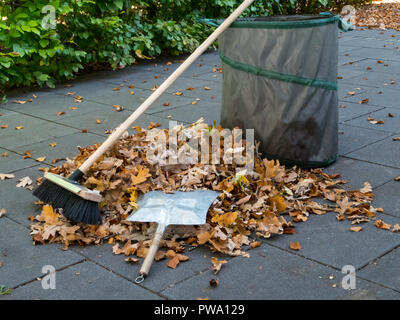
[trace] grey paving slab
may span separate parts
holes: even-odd
[[[350,52],[344,52],[344,53],[339,55],[338,58],[338,66],[340,67],[344,65],[346,65],[350,63],[352,64],[359,61],[366,59],[368,58],[366,58],[361,56],[357,56],[349,53]]]
[[[340,41],[339,44],[339,54],[342,54],[355,49],[359,47],[356,46],[353,46],[352,42],[349,41],[345,42]]]
[[[399,267],[400,255],[400,248],[396,249],[370,264],[366,267],[359,271],[359,275],[364,278],[384,285],[395,290],[400,291],[400,274],[398,271]]]
[[[347,154],[349,157],[354,158],[361,160],[373,162],[379,164],[400,168],[400,147],[398,141],[393,141],[393,137],[389,137],[377,142],[371,144],[367,146],[353,152]]]
[[[371,29],[360,27],[355,31],[350,33],[358,34],[356,35],[359,37],[370,38],[371,41],[377,39],[393,39],[392,35],[395,35],[395,37],[399,37],[399,32],[392,29],[385,30],[375,29]]]
[[[40,213],[38,206],[34,206],[34,202],[38,199],[32,195],[32,191],[25,188],[17,188],[18,180],[24,177],[29,176],[33,182],[34,186],[37,178],[43,174],[43,173],[38,170],[40,167],[44,167],[47,165],[41,165],[21,170],[13,173],[16,177],[13,179],[9,179],[0,181],[0,207],[7,209],[7,217],[17,222],[26,226],[29,226],[30,222],[28,219],[29,216],[34,216]]]
[[[210,250],[206,248],[200,247],[192,251],[183,253],[189,257],[188,261],[180,263],[176,269],[172,269],[167,267],[168,260],[155,261],[151,268],[151,273],[141,285],[144,287],[158,292],[170,286],[207,269],[211,266],[211,257],[213,256]],[[143,260],[136,264],[128,263],[123,260],[128,257],[121,255],[115,255],[112,251],[112,246],[107,244],[100,246],[92,246],[84,248],[72,247],[74,251],[78,252],[93,261],[101,265],[122,275],[126,278],[134,281],[137,276]]]
[[[191,97],[184,96],[180,96],[168,93],[165,93],[160,96],[160,98],[156,101],[146,110],[146,114],[151,114],[156,113],[162,111],[167,111],[184,105],[191,104],[191,102],[195,101],[195,98]],[[185,89],[184,95],[188,91],[186,90]],[[131,108],[127,107],[127,109],[133,109]]]
[[[375,86],[393,88],[398,90],[400,85],[400,76],[398,73],[382,72],[371,72],[368,71],[345,80],[348,82],[362,85],[363,84],[371,86]],[[353,70],[354,73],[358,72]]]
[[[348,68],[343,68],[342,70],[341,67],[338,71],[338,82],[341,82],[342,80],[346,80],[359,76],[363,75],[365,72],[361,70],[356,70]]]
[[[103,142],[104,138],[96,134],[79,132],[54,139],[47,140],[37,143],[17,148],[14,150],[22,154],[27,150],[30,151],[33,159],[40,157],[47,157],[43,163],[53,165],[51,160],[60,159],[64,159],[68,156],[71,160],[78,152],[78,146],[85,147],[96,143]],[[52,147],[50,144],[56,142],[56,147]],[[58,165],[63,162],[58,162],[54,165]],[[38,164],[36,161],[33,163]],[[21,156],[18,157],[22,158]]]
[[[344,47],[351,46],[358,48],[371,48],[388,50],[389,49],[396,49],[396,47],[400,44],[398,40],[395,38],[390,38],[375,38],[374,39],[368,38],[367,39],[363,38],[353,38],[350,42],[345,40],[342,44]],[[341,43],[339,43],[339,47],[341,47]]]
[[[223,76],[222,73],[218,72],[214,72],[210,71],[199,75],[194,76],[195,78],[203,80],[210,81],[214,82],[221,83],[222,81]]]
[[[3,105],[0,104],[0,123],[1,125],[3,121],[5,123],[6,118],[11,115],[16,115],[19,114],[15,112],[7,109],[4,107],[7,105],[3,104]]]
[[[21,114],[7,116],[3,123],[8,125],[8,129],[0,129],[0,146],[11,150],[17,147],[34,143],[49,139],[58,137],[76,132],[77,130],[44,120]],[[18,126],[23,126],[24,128],[20,130],[14,129]]]
[[[391,133],[383,131],[368,129],[341,124],[339,127],[339,152],[341,155],[345,155],[351,152],[375,142],[383,139],[391,135]]]
[[[380,49],[374,48],[359,48],[351,50],[347,52],[355,56],[373,59],[388,60],[396,61],[400,61],[400,50],[398,49],[384,49],[378,48]],[[376,40],[372,40],[370,41],[374,41]]]
[[[348,230],[352,226],[349,220],[338,222],[336,218],[336,213],[330,212],[320,216],[311,215],[306,222],[300,223],[295,223],[296,231],[296,235],[284,235],[271,238],[265,241],[269,244],[288,250],[290,241],[300,243],[302,248],[298,253],[302,256],[339,269],[340,271],[344,265],[353,265],[357,270],[400,244],[400,234],[376,228],[372,222],[362,225],[363,230],[357,233]],[[387,215],[378,215],[378,218],[382,218],[386,222],[391,224],[400,222],[400,218],[394,218]]]
[[[367,72],[367,78],[369,73],[378,72],[386,72],[393,73],[394,70],[399,70],[400,68],[400,61],[384,61],[377,59],[364,59],[364,60],[354,63],[350,65],[348,64],[344,66],[341,67],[341,69],[352,69]]]
[[[12,151],[1,148],[0,149],[0,172],[3,173],[8,173],[19,170],[37,165],[37,162],[31,159],[22,159],[22,156]],[[4,156],[4,153],[7,153],[7,157]]]
[[[46,87],[41,88],[37,86],[32,88],[28,87],[20,88],[9,89],[5,91],[5,94],[8,101],[7,103],[9,103],[13,101],[14,100],[23,100],[34,99],[34,95],[38,97],[41,96],[45,96],[49,94],[50,94],[53,89]]]
[[[105,130],[113,130],[123,122],[131,115],[132,111],[126,109],[120,112],[115,111],[114,107],[110,107],[106,109],[99,114],[87,114],[80,116],[61,119],[57,122],[60,124],[67,125],[76,128],[80,131],[84,129],[88,130],[89,132],[98,134],[105,135]],[[156,115],[150,115],[144,114],[131,126],[147,127],[151,121],[160,123],[164,127],[168,127],[168,117],[163,118]],[[99,125],[95,120],[100,120],[101,122]],[[133,132],[133,129],[130,131]]]
[[[383,184],[391,180],[400,175],[400,169],[397,169],[374,164],[344,157],[339,157],[339,159],[333,164],[322,171],[329,173],[329,174],[340,173],[343,179],[345,179],[349,182],[344,187],[356,190],[362,188],[365,182],[369,182],[372,186],[374,188]]]
[[[3,107],[26,115],[30,115],[47,120],[56,120],[60,118],[68,118],[68,117],[81,115],[87,113],[100,113],[104,105],[85,100],[80,103],[74,103],[74,96],[69,96],[54,94],[54,93],[41,96],[31,102],[22,105],[13,103],[8,103]],[[58,114],[62,112],[64,114]]]
[[[62,270],[55,273],[55,289],[43,289],[41,281],[35,281],[13,290],[10,295],[4,296],[4,299],[11,300],[15,299],[22,300],[116,300],[114,299],[123,300],[158,300],[163,298],[144,289],[93,263],[89,262],[83,262]]]
[[[29,229],[6,218],[0,218],[0,259],[4,265],[0,269],[0,284],[4,285],[8,288],[12,288],[16,287],[43,275],[41,269],[46,265],[51,265],[58,269],[78,262],[84,260],[83,257],[73,252],[64,252],[59,245],[49,245],[45,246],[32,244],[31,236],[29,234]]]
[[[385,107],[400,108],[400,89],[394,87],[390,85],[387,86],[385,86],[378,88],[374,88],[356,95],[344,98],[343,97],[343,101],[346,101],[358,103],[366,99],[369,101],[363,105],[371,105]]]
[[[348,102],[344,100],[340,100],[339,102],[339,106],[344,106],[344,109],[343,107],[339,107],[339,121],[340,123],[351,120],[355,118],[356,118],[367,115],[376,111],[379,110],[383,109],[383,107],[375,106],[371,106],[363,104],[360,104]]]
[[[338,82],[338,94],[339,100],[347,101],[349,97],[356,96],[364,92],[366,92],[372,89],[376,89],[378,87],[372,86],[368,86],[359,84],[349,83],[348,83],[344,80],[342,80]]]
[[[375,197],[373,202],[377,205],[375,206],[384,208],[384,213],[395,216],[400,218],[400,196],[399,198],[400,190],[400,181],[391,181],[374,190]]]
[[[400,133],[400,109],[392,108],[385,108],[374,112],[370,112],[357,118],[352,120],[346,121],[346,124],[361,127],[372,129],[377,128],[380,130],[385,131],[396,133]],[[370,117],[376,120],[375,121],[381,120],[385,123],[381,124],[373,124],[367,119]]]
[[[249,252],[251,259],[239,257],[231,260],[223,266],[220,272],[216,276],[211,270],[186,280],[161,292],[171,299],[194,299],[198,298],[223,299],[263,300],[282,299],[288,300],[319,299],[352,299],[356,297],[360,299],[399,299],[399,293],[392,290],[383,288],[358,279],[355,290],[344,290],[341,286],[341,281],[343,276],[340,272],[311,261],[303,259],[298,256],[278,249],[265,245]],[[219,279],[219,287],[211,287],[209,283],[210,279]]]
[[[171,115],[171,119],[179,121],[190,123],[196,122],[199,118],[203,117],[206,123],[211,124],[215,121],[218,124],[220,120],[220,112],[221,108],[220,103],[216,102],[211,102],[204,100],[200,100],[197,104],[193,105],[189,105],[175,108],[171,110],[157,113],[153,114],[155,115],[166,118]]]

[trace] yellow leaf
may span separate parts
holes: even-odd
[[[360,225],[359,227],[350,227],[350,229],[349,230],[353,232],[358,232],[362,230],[363,229]]]
[[[56,213],[51,205],[44,205],[42,208],[41,216],[45,222],[45,223],[50,225],[54,225],[58,223],[58,220],[59,214]]]
[[[271,203],[271,205],[275,206],[279,213],[285,210],[287,206],[286,205],[284,202],[284,198],[280,196],[275,196],[270,199]]]
[[[220,215],[216,215],[212,218],[212,222],[216,222],[221,226],[227,227],[233,224],[235,221],[238,215],[237,212],[230,212]]]
[[[301,246],[299,242],[290,242],[290,247],[292,250],[296,250],[297,251],[301,249]]]
[[[43,157],[36,158],[36,161],[41,162],[45,161],[46,157],[45,156]]]
[[[139,168],[137,175],[131,175],[132,183],[133,185],[137,185],[146,181],[149,176],[150,178],[151,174],[149,173],[149,169],[141,167],[142,168]]]

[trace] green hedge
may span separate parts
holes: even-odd
[[[36,84],[53,87],[56,80],[73,78],[82,68],[116,68],[120,65],[130,65],[138,59],[147,59],[163,54],[176,55],[193,51],[211,32],[212,28],[196,21],[197,17],[218,18],[227,17],[241,1],[235,0],[143,0],[136,1],[126,0],[15,0],[0,0],[0,94],[6,88]],[[288,14],[316,12],[340,7],[345,4],[361,4],[369,1],[313,0],[308,1],[284,0],[256,0],[254,4],[245,12],[243,16],[277,14]],[[53,7],[56,20],[54,29],[46,27],[42,22],[52,22],[45,18],[52,12],[42,9],[49,5]]]

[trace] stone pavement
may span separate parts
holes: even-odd
[[[71,88],[61,84],[54,89],[26,89],[13,91],[8,94],[9,103],[0,106],[0,125],[7,124],[9,129],[0,129],[0,173],[14,173],[16,179],[0,181],[0,208],[7,208],[7,213],[0,220],[0,284],[12,289],[10,295],[0,295],[0,299],[192,299],[209,297],[213,299],[400,299],[400,274],[398,268],[400,257],[400,234],[377,229],[370,222],[361,233],[349,232],[349,222],[338,223],[333,212],[322,216],[311,216],[308,222],[296,225],[297,234],[277,236],[264,241],[262,246],[250,251],[251,259],[223,257],[229,261],[216,276],[210,269],[210,259],[213,255],[206,247],[187,252],[191,259],[174,270],[167,268],[164,261],[154,263],[150,277],[140,285],[134,283],[139,266],[128,264],[119,256],[113,255],[110,245],[82,247],[75,246],[64,252],[58,244],[32,246],[29,234],[28,216],[35,214],[34,198],[28,190],[16,187],[17,179],[25,176],[35,179],[41,175],[38,169],[50,164],[53,159],[75,156],[77,145],[84,146],[106,139],[105,130],[115,128],[152,93],[151,89],[159,84],[180,64],[178,60],[167,66],[167,60],[159,60],[113,72],[98,72],[70,82]],[[393,180],[400,175],[400,143],[392,140],[400,135],[400,33],[392,31],[365,30],[340,34],[339,85],[340,109],[340,159],[325,171],[342,173],[351,188],[361,188],[364,181],[370,181],[376,195],[374,206],[385,208],[381,218],[391,224],[400,223],[400,183]],[[211,70],[221,64],[216,52],[210,51],[202,56],[138,121],[136,125],[143,126],[152,121],[167,127],[170,118],[188,124],[203,116],[208,123],[219,119],[221,99],[221,74]],[[56,290],[44,290],[37,278],[43,276],[42,267],[46,265],[53,265],[56,269]],[[355,290],[343,290],[341,268],[346,265],[355,266],[357,279]],[[303,250],[296,252],[289,250],[289,241],[300,241]],[[38,98],[24,104],[16,104],[11,101],[29,99],[35,93]],[[77,104],[68,91],[84,97],[83,102]],[[215,288],[209,287],[210,278],[220,279],[220,285]],[[372,124],[367,120],[368,116],[378,120],[384,120],[384,124]],[[112,105],[123,105],[125,110],[117,113]],[[28,149],[33,159],[22,159],[22,155]],[[45,163],[37,163],[34,158],[46,156]],[[55,149],[48,146],[53,142],[57,142]],[[24,126],[23,130],[15,130],[15,126]],[[178,91],[184,92],[182,96],[174,95]],[[358,103],[367,98],[369,103]],[[1,156],[6,151],[9,157]],[[191,104],[198,98],[197,104]]]

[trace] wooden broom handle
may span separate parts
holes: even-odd
[[[138,109],[133,112],[130,117],[125,120],[108,138],[81,166],[79,169],[84,175],[88,171],[93,164],[102,156],[135,121],[160,97],[166,90],[190,65],[215,41],[240,15],[254,0],[245,0],[199,47],[164,81],[162,85],[145,100]]]

